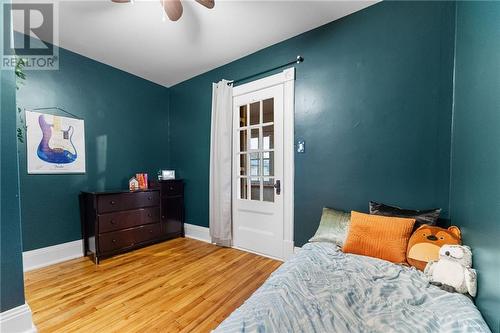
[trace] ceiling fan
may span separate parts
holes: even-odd
[[[183,12],[183,8],[181,0],[159,0],[166,14],[171,21],[176,21],[181,17]],[[215,5],[215,0],[194,0],[197,2],[207,8],[212,9]],[[112,2],[119,3],[127,3],[133,0],[112,0]]]

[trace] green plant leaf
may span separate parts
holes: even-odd
[[[24,143],[24,137],[22,129],[18,128],[17,129],[17,137],[19,142]]]

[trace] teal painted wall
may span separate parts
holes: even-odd
[[[451,127],[455,4],[451,2],[383,2],[351,15],[305,33],[174,86],[170,88],[171,161],[179,175],[186,180],[186,206],[187,222],[208,227],[209,145],[210,137],[211,83],[223,79],[237,79],[289,61],[299,54],[305,57],[305,62],[296,67],[295,136],[306,140],[306,154],[295,154],[295,243],[299,246],[305,243],[317,229],[322,207],[328,206],[346,210],[368,210],[368,200],[378,200],[411,208],[442,207],[444,217],[448,216],[449,194],[450,138]]]
[[[85,125],[87,173],[78,175],[28,175],[27,170],[25,145],[19,145],[20,155],[20,174],[23,242],[25,251],[76,240],[81,238],[78,195],[81,190],[95,189],[99,190],[128,188],[128,179],[137,172],[146,172],[155,177],[158,169],[168,167],[168,120],[169,92],[167,88],[61,48],[59,52],[60,68],[56,71],[27,71],[27,82],[18,92],[18,104],[28,109],[39,107],[58,106],[84,119]]]
[[[24,304],[24,292],[22,258],[21,224],[19,198],[18,166],[17,162],[16,139],[16,105],[15,78],[13,70],[0,70],[0,144],[1,148],[0,191],[0,313],[20,305]],[[3,37],[4,21],[0,26],[0,45],[3,45]],[[0,7],[5,3],[11,3],[1,0]]]
[[[82,189],[123,188],[128,175],[140,170],[153,174],[159,167],[173,167],[186,182],[187,222],[208,227],[208,191],[211,83],[223,78],[236,79],[288,61],[300,53],[307,60],[297,67],[295,119],[295,137],[306,139],[307,153],[296,155],[295,245],[302,245],[316,230],[322,206],[366,211],[368,200],[378,200],[415,208],[443,207],[443,215],[462,227],[465,242],[473,247],[479,276],[478,306],[494,332],[500,332],[500,262],[498,258],[500,239],[500,190],[499,119],[500,64],[500,3],[496,2],[384,2],[268,48],[167,89],[68,51],[60,49],[61,69],[55,72],[28,72],[29,79],[18,95],[20,105],[27,107],[59,106],[86,119],[87,171],[86,175],[34,176],[26,174],[25,147],[20,145],[20,161],[24,248],[28,250],[80,239],[77,194]],[[12,72],[2,72],[2,238],[1,311],[23,303],[19,200],[17,194],[16,164],[13,158],[15,113],[3,112],[15,106]],[[452,111],[454,45],[456,36],[455,93],[452,134]],[[140,115],[144,120],[144,129],[137,128]]]
[[[465,243],[472,247],[474,256],[473,265],[477,269],[479,290],[477,300],[477,305],[493,331],[500,332],[500,2],[457,2],[456,62],[455,75],[455,103],[453,121],[451,196],[451,217],[454,223],[461,226]]]

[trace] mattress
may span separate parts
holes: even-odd
[[[308,243],[292,258],[275,271],[263,285],[241,306],[236,310],[213,331],[217,333],[252,332],[445,332],[491,332],[470,297],[460,294],[447,292],[429,284],[423,273],[418,270],[374,258],[344,253],[332,243]]]

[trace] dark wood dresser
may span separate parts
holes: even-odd
[[[165,240],[184,236],[184,183],[180,180],[160,181],[153,189],[133,192],[127,191],[82,192],[80,198],[82,229],[84,244],[84,254],[90,256],[97,264],[102,259]]]

